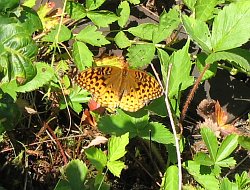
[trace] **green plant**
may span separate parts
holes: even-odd
[[[30,9],[36,1],[26,1],[20,5],[18,0],[1,0],[0,5],[0,133],[2,138],[17,126],[21,125],[20,120],[24,119],[24,106],[19,104],[17,100],[29,95],[40,93],[46,105],[45,112],[52,112],[49,117],[42,117],[37,113],[39,122],[33,126],[41,126],[43,122],[48,123],[55,118],[59,118],[59,112],[66,110],[71,124],[76,122],[72,120],[73,111],[79,114],[83,109],[83,103],[88,103],[91,94],[77,86],[73,81],[74,76],[69,70],[73,69],[67,62],[72,61],[79,71],[92,66],[94,62],[94,48],[114,45],[126,52],[126,59],[132,68],[142,68],[146,66],[156,58],[160,64],[161,83],[166,90],[166,98],[162,97],[155,100],[136,113],[129,113],[118,109],[115,114],[98,115],[98,113],[91,113],[95,118],[99,130],[107,135],[114,135],[109,139],[108,148],[108,155],[104,154],[102,149],[90,148],[85,151],[87,157],[98,172],[96,179],[87,176],[87,167],[82,161],[76,160],[71,161],[65,169],[65,175],[68,180],[63,179],[58,182],[56,189],[87,189],[87,186],[95,188],[108,189],[108,185],[104,182],[106,172],[109,171],[115,176],[119,178],[125,162],[119,160],[126,154],[125,148],[131,138],[139,138],[163,145],[169,152],[163,151],[168,161],[163,170],[164,174],[161,180],[161,189],[180,189],[181,176],[180,169],[176,165],[181,159],[179,155],[182,150],[175,150],[181,141],[167,129],[169,125],[165,121],[166,117],[173,118],[172,131],[178,124],[178,119],[182,123],[189,105],[198,86],[202,82],[216,76],[217,69],[224,69],[233,74],[242,73],[249,76],[250,72],[250,60],[249,51],[243,47],[250,39],[250,1],[221,1],[213,0],[208,3],[200,0],[184,0],[183,3],[189,8],[190,15],[185,15],[180,6],[175,6],[167,11],[163,10],[159,18],[159,23],[143,23],[133,27],[126,24],[129,22],[131,7],[141,2],[136,0],[121,1],[113,10],[104,10],[105,0],[87,0],[82,4],[72,1],[65,1],[58,14],[51,16],[54,3],[41,5],[37,11]],[[220,145],[218,140],[212,132],[203,127],[201,134],[208,150],[208,154],[198,152],[192,160],[185,161],[183,165],[201,186],[207,189],[245,189],[249,184],[249,178],[244,174],[235,176],[236,182],[232,182],[222,176],[221,169],[233,166],[237,163],[231,156],[238,144],[249,150],[248,137],[239,137],[235,135],[230,135],[225,138]],[[178,49],[173,49],[179,40],[166,43],[171,34],[179,31],[180,26],[184,27],[186,36],[182,47]],[[182,111],[180,107],[182,92],[192,86],[194,86]],[[196,82],[191,74],[194,64],[201,73]],[[76,34],[75,30],[82,21],[92,22],[83,27]],[[189,53],[194,44],[198,45],[199,49],[198,53]],[[171,112],[166,109],[169,100],[171,108]],[[116,26],[117,30],[111,30],[112,26]],[[36,102],[34,97],[30,102]],[[69,40],[72,46],[68,47]]]

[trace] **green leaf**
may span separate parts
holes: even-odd
[[[206,66],[206,62],[208,64],[206,61],[207,57],[208,57],[206,53],[200,52],[202,53],[197,54],[196,65],[199,71],[201,72],[203,71],[205,66]],[[207,70],[203,76],[202,81],[204,81],[210,78],[211,78],[216,75],[217,69],[217,64],[215,63],[210,62],[210,66],[208,70]]]
[[[89,10],[94,10],[100,7],[106,0],[93,0],[95,1],[91,0],[86,0],[86,8]]]
[[[56,27],[50,31],[47,35],[42,38],[43,41],[52,42],[58,42],[58,43],[62,42],[67,41],[72,38],[72,34],[71,32],[66,26],[62,25],[61,26],[57,25],[58,26],[54,26]],[[59,28],[60,28],[60,32],[58,33]],[[57,41],[55,40],[58,39]]]
[[[111,43],[105,38],[100,31],[96,31],[97,28],[98,27],[89,25],[83,29],[76,37],[76,39],[90,44],[94,46],[102,47],[100,46],[104,45]]]
[[[128,55],[128,61],[131,65],[133,67],[142,67],[149,64],[152,60],[154,58],[155,48],[154,44],[140,44],[136,45],[132,45],[132,46],[128,48],[128,52],[127,57]]]
[[[118,18],[114,13],[109,11],[103,10],[99,11],[87,12],[87,17],[96,25],[100,27],[108,27],[108,25],[116,21]]]
[[[66,98],[67,100],[68,105],[77,113],[79,114],[82,110],[82,105],[80,104],[88,102],[90,98],[89,94],[90,93],[85,90],[82,89],[78,86],[75,87],[77,88],[71,89],[69,96],[69,97]],[[59,102],[60,108],[61,109],[65,109],[67,105],[63,96],[62,96]]]
[[[6,93],[3,93],[1,89],[0,88],[0,134],[8,130],[12,130],[15,126],[19,120],[21,115],[21,111],[10,95]]]
[[[38,30],[42,30],[43,28],[42,23],[37,13],[32,9],[28,7],[23,7],[23,11],[21,12],[21,16],[19,18],[20,22],[21,22],[23,27],[28,31],[30,35],[34,33],[34,32]]]
[[[89,189],[91,190],[92,188],[93,190],[96,189],[96,190],[100,188],[100,190],[110,190],[110,184],[105,183],[104,180],[106,177],[106,175],[101,173],[99,173],[95,176],[94,181],[94,187],[90,187]],[[93,178],[89,180],[90,183],[92,179],[93,181]],[[88,185],[87,183],[86,186]]]
[[[249,151],[250,149],[250,137],[244,136],[240,136],[238,140],[240,145],[241,146],[247,150]]]
[[[185,28],[186,31],[193,41],[194,40],[204,51],[208,52],[211,52],[212,50],[211,39],[211,35],[208,27],[205,22],[183,15],[182,18],[183,24]]]
[[[60,179],[57,183],[55,188],[53,189],[56,190],[71,190],[71,189],[70,185],[68,181],[64,179]]]
[[[227,136],[223,141],[221,145],[218,150],[216,160],[216,162],[220,161],[228,157],[234,150],[238,145],[238,136],[233,134],[228,136]]]
[[[213,174],[203,174],[202,176],[200,169],[201,171],[201,165],[194,161],[188,161],[183,164],[185,164],[184,166],[187,171],[193,176],[195,180],[199,183],[207,190],[215,190],[219,189],[219,182]]]
[[[189,40],[184,47],[171,55],[170,61],[172,64],[172,68],[169,83],[169,95],[168,93],[169,98],[173,98],[175,96],[179,97],[178,96],[180,90],[184,90],[193,84],[194,80],[193,76],[190,76],[191,68],[192,64],[190,60],[190,57],[188,52],[189,44]],[[168,70],[168,68],[164,68],[166,69]],[[167,71],[163,71],[166,72],[168,72]]]
[[[229,4],[229,6],[224,7],[224,9],[218,13],[217,17],[215,17],[215,18],[212,29],[212,36],[211,40],[213,45],[212,45],[214,52],[231,49],[234,48],[238,47],[245,43],[249,40],[250,36],[249,29],[250,31],[250,25],[245,23],[250,23],[250,2],[248,1],[239,1],[241,2],[233,3]]]
[[[230,182],[228,178],[224,178],[223,180],[222,178],[221,187],[220,185],[220,190],[238,190],[238,187],[236,183]]]
[[[78,160],[73,160],[69,162],[65,169],[65,172],[68,182],[69,183],[72,190],[83,189],[84,189],[84,184],[87,174],[88,169],[87,168],[85,163],[82,162],[84,161]]]
[[[127,0],[129,3],[130,1],[130,3],[135,5],[140,3],[140,0]]]
[[[125,48],[131,46],[131,42],[130,41],[127,37],[123,31],[119,31],[121,32],[118,32],[114,39],[115,43],[117,44],[119,48]]]
[[[211,1],[203,0],[197,0],[196,4],[195,5],[195,17],[200,20],[205,21],[209,20],[213,15],[213,13],[215,9],[214,9],[217,4],[218,4],[218,0],[209,0]]]
[[[51,80],[55,73],[54,72],[53,68],[47,64],[42,62],[39,62],[35,64],[37,70],[37,74],[36,75],[32,80],[28,82],[24,85],[17,87],[16,91],[21,92],[29,92],[39,88],[43,86]]]
[[[165,101],[165,97],[163,96],[161,96],[161,97],[154,100],[148,105],[144,107],[144,109],[154,113],[154,114],[164,117],[168,115]]]
[[[239,173],[235,174],[235,179],[236,183],[240,189],[244,189],[247,185],[250,185],[250,178],[247,173],[245,170],[244,173],[243,171],[241,175],[237,174]]]
[[[0,58],[0,67],[4,72],[4,78],[1,78],[1,82],[6,82],[12,79],[17,79],[18,84],[24,84],[32,79],[36,74],[36,69],[33,64],[32,61],[35,57],[37,53],[38,49],[35,43],[29,35],[25,28],[22,27],[17,24],[13,23],[14,24],[8,24],[0,25],[0,47],[1,51]]]
[[[0,3],[0,12],[4,12],[8,10],[11,10],[19,6],[19,0],[1,0]]]
[[[238,68],[248,73],[250,72],[250,63],[249,56],[246,55],[246,51],[249,53],[247,50],[245,50],[237,48],[237,49],[226,51],[220,52],[216,52],[209,55],[206,60],[206,63],[211,63],[216,62],[222,60],[226,60],[230,61],[230,65],[231,64],[237,68]]]
[[[33,8],[31,7],[35,6],[36,2],[36,0],[24,0],[22,5],[28,7]]]
[[[107,156],[101,151],[103,150],[93,147],[87,149],[86,148],[85,153],[87,157],[96,168],[99,172],[102,172],[104,168],[107,164]]]
[[[168,190],[173,189],[171,190],[178,189],[178,178],[179,180],[178,171],[178,167],[175,165],[171,165],[173,166],[168,167],[164,175],[161,186],[160,190]]]
[[[75,41],[73,45],[73,54],[74,62],[79,70],[81,71],[88,67],[90,67],[92,66],[93,58],[93,54],[86,45],[82,42]]]
[[[194,161],[202,165],[209,166],[210,166],[214,165],[214,161],[212,160],[211,159],[208,155],[202,152],[199,152],[195,155],[194,160]]]
[[[147,40],[152,41],[153,37],[153,35],[154,31],[158,29],[158,26],[156,24],[150,23],[145,23],[141,24],[135,27],[130,27],[128,30],[128,32],[139,38]]]
[[[216,161],[218,146],[218,144],[217,139],[215,135],[212,131],[212,130],[206,127],[202,127],[204,128],[201,128],[201,132],[202,138],[204,141],[208,149],[209,153],[209,154],[211,158],[214,162]]]
[[[119,159],[125,155],[126,153],[125,147],[128,145],[129,141],[129,133],[125,133],[127,134],[122,135],[119,137],[112,136],[109,140],[108,143],[108,161],[110,162],[115,161]]]
[[[233,157],[229,157],[229,158],[221,160],[222,161],[217,161],[216,164],[217,165],[221,167],[229,167],[227,168],[232,167],[236,165],[236,162]]]
[[[170,10],[167,14],[164,10],[163,12],[160,16],[160,19],[159,24],[157,29],[153,31],[153,41],[155,44],[160,42],[164,40],[170,36],[173,31],[177,28],[180,23],[179,12],[176,10],[178,9],[170,9]]]
[[[117,112],[119,112],[115,115],[101,117],[98,123],[98,126],[99,130],[100,130],[106,134],[110,134],[118,136],[125,134],[127,132],[129,132],[130,138],[132,138],[138,135],[139,129],[143,129],[148,123],[149,117],[147,113],[148,112],[143,111],[143,110],[136,113],[138,114],[142,112],[144,114],[137,117],[134,117],[127,114],[121,110],[118,109]]]
[[[124,162],[120,161],[109,161],[107,164],[107,166],[111,173],[118,177],[120,177],[121,171],[121,170],[125,168],[125,166]]]
[[[159,58],[161,65],[161,70],[163,78],[164,84],[166,84],[167,77],[168,73],[168,70],[170,62],[170,57],[167,52],[163,50],[158,48],[157,50],[157,54]]]
[[[191,10],[194,11],[196,2],[198,1],[196,0],[183,0],[184,4]]]
[[[70,16],[70,18],[77,20],[81,19],[86,17],[87,14],[85,8],[79,3],[78,3],[71,1],[67,1],[66,4],[66,10],[65,8],[66,13]]]
[[[138,136],[148,140],[152,139],[150,140],[163,144],[175,144],[174,137],[172,133],[162,124],[157,122],[150,122],[146,127],[140,130]],[[151,139],[149,133],[150,135],[149,131],[151,131]]]
[[[122,1],[118,7],[117,11],[116,11],[118,16],[119,16],[118,20],[118,24],[120,27],[124,27],[126,24],[129,18],[130,14],[130,7],[128,2],[126,1]]]

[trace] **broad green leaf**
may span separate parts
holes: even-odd
[[[106,0],[86,0],[86,8],[89,10],[94,10],[100,7]]]
[[[160,19],[159,24],[157,29],[153,31],[153,41],[155,44],[160,42],[164,40],[170,36],[173,31],[177,28],[180,23],[179,12],[176,10],[178,9],[170,9],[170,10],[167,14],[164,10],[163,12],[160,16]]]
[[[28,31],[30,35],[34,33],[34,32],[38,30],[42,30],[43,28],[41,21],[39,17],[36,12],[32,9],[28,7],[23,7],[23,11],[22,11],[20,16],[19,19],[22,24],[23,27]]]
[[[132,67],[142,67],[149,64],[153,59],[154,58],[155,48],[154,44],[138,44],[136,45],[132,45],[132,46],[128,48],[128,55],[127,53],[128,58],[129,59],[127,59],[131,66]]]
[[[42,38],[43,41],[52,42],[56,42],[58,43],[70,40],[72,38],[72,34],[71,32],[66,26],[62,25],[61,26],[57,25],[55,28],[50,31],[47,35]],[[58,34],[58,32],[59,28],[60,30]]]
[[[158,29],[158,26],[156,24],[150,23],[144,23],[142,24],[141,24],[135,27],[131,27],[128,29],[128,33],[129,32],[135,36],[140,38],[143,39],[147,40],[152,41],[153,37],[153,35],[154,31]]]
[[[114,13],[109,11],[103,10],[99,11],[87,12],[87,17],[96,25],[100,27],[108,27],[108,25],[116,21],[118,18]]]
[[[218,150],[216,160],[216,162],[220,161],[228,157],[234,150],[238,145],[238,136],[233,134],[228,136],[223,140],[223,141],[221,145]]]
[[[202,53],[197,54],[196,65],[199,71],[202,72],[207,63],[206,62],[207,57],[208,57],[206,53],[200,52]],[[210,65],[209,69],[205,72],[203,76],[202,81],[204,81],[216,75],[217,69],[217,64],[215,63],[210,63]]]
[[[19,6],[19,0],[1,0],[0,3],[0,12],[4,12],[8,10],[11,10]]]
[[[157,54],[159,58],[161,65],[161,70],[163,78],[164,84],[166,84],[166,83],[168,72],[169,65],[170,61],[170,57],[167,52],[163,50],[158,48],[157,50]]]
[[[16,89],[16,91],[21,92],[29,92],[39,88],[50,82],[50,81],[54,75],[55,74],[53,68],[47,64],[43,62],[39,62],[35,64],[37,70],[37,74],[36,75],[32,80],[28,82],[24,85],[20,86]]]
[[[90,44],[94,46],[102,47],[100,46],[104,45],[111,43],[105,38],[100,31],[96,31],[97,28],[98,27],[89,25],[83,29],[76,37],[76,39]]]
[[[78,69],[81,71],[88,67],[90,67],[92,66],[93,58],[93,54],[86,45],[82,42],[76,41],[73,45],[73,55],[74,61]]]
[[[77,90],[72,90],[69,95],[69,100],[68,105],[70,105],[75,112],[79,114],[79,113],[84,110],[83,109],[81,104],[83,103],[87,103],[91,98],[89,95],[89,92],[85,91],[87,90],[80,89],[79,91]]]
[[[160,190],[168,190],[172,189],[170,190],[178,189],[178,178],[179,180],[178,171],[178,167],[175,165],[171,165],[173,166],[168,167],[164,175],[161,186]]]
[[[65,9],[67,14],[71,17],[70,18],[77,20],[81,19],[85,17],[86,17],[87,14],[85,8],[79,3],[78,3],[71,1],[67,1],[66,4],[66,9]]]
[[[140,3],[140,0],[127,0],[129,3],[130,1],[130,3],[135,5]]]
[[[250,37],[250,25],[246,23],[250,23],[250,2],[248,1],[239,1],[241,2],[233,3],[229,4],[228,6],[224,7],[222,11],[220,11],[214,21],[212,29],[212,38],[211,38],[213,50],[215,52],[235,48],[240,46],[248,41]]]
[[[102,172],[104,168],[107,164],[107,157],[103,152],[102,150],[95,147],[92,147],[87,149],[86,148],[85,153],[87,157],[99,172]]]
[[[61,98],[59,102],[60,109],[65,109],[67,106],[68,105],[77,113],[79,114],[82,110],[82,103],[85,103],[89,101],[91,97],[89,96],[89,92],[86,91],[86,90],[79,88],[81,87],[76,86],[73,90],[72,88],[69,95],[70,96],[66,98],[67,102],[67,104],[66,105],[65,100],[63,96]]]
[[[212,51],[211,39],[211,35],[208,27],[206,23],[200,20],[199,20],[183,15],[182,18],[183,24],[185,28],[186,31],[191,38],[193,40],[205,51],[209,53],[210,52]]]
[[[218,144],[217,139],[215,135],[212,131],[212,130],[206,127],[202,127],[204,128],[201,128],[201,132],[202,138],[206,145],[208,149],[209,153],[209,154],[211,158],[214,162],[216,161],[218,146]]]
[[[14,80],[11,81],[6,83],[0,83],[0,89],[5,93],[9,94],[14,101],[18,100],[17,99],[17,91],[16,91],[18,86],[16,81]]]
[[[250,151],[250,137],[244,136],[240,136],[238,140],[240,145],[241,146],[247,150]]]
[[[84,184],[87,174],[88,169],[87,168],[85,163],[82,162],[84,161],[78,160],[73,160],[69,162],[65,169],[65,172],[68,182],[69,183],[72,190],[83,189],[84,189]]]
[[[120,161],[111,161],[107,163],[107,166],[111,173],[118,177],[120,177],[120,176],[122,169],[126,168],[125,167],[125,166],[124,162]]]
[[[131,42],[130,41],[127,37],[123,31],[119,31],[121,32],[118,32],[114,39],[115,43],[117,44],[119,48],[125,48],[131,46]]]
[[[165,101],[165,97],[164,95],[162,96],[161,97],[154,100],[148,105],[144,107],[144,109],[149,111],[159,116],[160,116],[164,117],[168,115]]]
[[[193,84],[194,80],[193,75],[192,77],[190,73],[191,71],[192,62],[191,64],[190,57],[188,52],[189,44],[189,40],[184,47],[171,55],[170,61],[172,64],[172,68],[169,83],[169,92],[168,96],[172,99],[175,95],[177,98],[180,90],[184,90]],[[167,68],[166,68],[167,70],[169,69]],[[166,72],[168,71],[163,71]]]
[[[8,130],[12,130],[15,126],[19,120],[21,115],[21,111],[17,104],[15,103],[14,102],[13,98],[8,94],[7,93],[3,93],[1,89],[0,90],[0,134]]]
[[[249,56],[246,56],[245,51],[243,49],[241,52],[239,48],[238,48],[234,50],[233,50],[218,52],[213,53],[208,56],[206,60],[206,63],[213,63],[222,60],[226,60],[230,61],[231,64],[237,68],[238,68],[248,73],[250,72],[250,63]]]
[[[124,27],[126,24],[129,18],[130,14],[130,7],[128,2],[126,1],[122,1],[118,7],[117,11],[116,11],[118,16],[119,16],[118,20],[118,24],[120,27]]]
[[[60,179],[57,183],[55,188],[53,189],[56,190],[71,190],[71,189],[70,185],[68,181],[64,179]]]
[[[173,135],[163,124],[155,122],[150,122],[146,127],[139,131],[137,132],[139,133],[138,136],[148,140],[152,139],[150,140],[163,144],[175,144],[174,137]],[[149,130],[150,132],[151,130],[151,138],[150,135]]]
[[[219,189],[219,180],[217,180],[215,176],[211,173],[212,174],[203,174],[202,176],[200,169],[201,171],[201,165],[194,161],[186,161],[184,164],[185,169],[193,176],[196,181],[200,184],[207,190],[215,190]]]
[[[224,178],[224,180],[223,178],[220,186],[220,190],[239,190],[239,189],[236,183],[230,182],[228,178]]]
[[[233,157],[229,157],[229,158],[224,159],[220,161],[217,161],[216,164],[217,165],[221,167],[229,167],[227,168],[232,167],[236,165],[236,159],[235,161]]]
[[[119,137],[112,136],[109,140],[108,143],[108,161],[110,162],[115,161],[119,159],[125,155],[126,153],[125,147],[128,145],[129,141],[129,133],[125,133],[127,134],[122,135]]]
[[[32,8],[36,3],[36,0],[24,0],[22,5],[28,7]]]
[[[203,20],[201,21],[206,21],[210,19],[213,15],[214,9],[217,4],[218,4],[218,0],[209,0],[211,1],[203,0],[197,0],[196,4],[195,5],[195,15],[196,19]]]
[[[210,166],[214,165],[214,161],[212,160],[211,159],[208,155],[202,152],[199,152],[195,155],[194,160],[194,161],[201,164],[201,165]]]
[[[197,1],[198,0],[183,0],[184,4],[191,10],[194,11],[195,7],[194,7]]]
[[[121,110],[118,109],[117,112],[119,112],[115,115],[101,117],[98,123],[98,126],[99,130],[100,130],[106,134],[110,134],[114,135],[119,136],[126,133],[127,132],[129,132],[130,136],[130,138],[132,138],[138,135],[138,130],[143,129],[148,123],[149,117],[147,112],[143,113],[144,114],[137,117],[134,117],[127,114]],[[138,112],[144,112],[142,111],[144,110],[140,111]]]
[[[10,80],[16,79],[19,84],[24,84],[32,79],[36,74],[36,69],[32,62],[35,57],[37,53],[38,49],[37,45],[35,43],[24,28],[17,24],[8,24],[0,25],[0,47],[1,51],[0,58],[0,67],[4,72],[4,78],[1,78],[1,82],[6,82]]]

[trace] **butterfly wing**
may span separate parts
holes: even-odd
[[[119,91],[121,83],[121,69],[116,67],[111,67],[106,66],[102,67],[94,67],[83,71],[77,76],[76,80],[77,84],[88,91],[92,94],[94,100],[99,103],[103,107],[107,107],[111,109],[112,109],[116,108],[119,104],[120,99],[119,95]]]
[[[152,76],[143,71],[137,70],[128,70],[128,74],[126,78],[122,81],[121,88],[123,91],[122,97],[120,101],[119,107],[127,111],[134,112],[140,109],[146,105],[149,101],[155,99],[159,97],[163,94],[163,90],[162,88],[156,79]]]

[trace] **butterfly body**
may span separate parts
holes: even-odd
[[[78,85],[92,93],[93,98],[96,102],[100,103],[102,107],[107,107],[111,109],[114,109],[118,107],[130,112],[134,112],[138,110],[144,106],[150,101],[161,96],[163,92],[162,88],[155,78],[143,71],[130,69],[126,67],[122,68],[113,66],[103,66],[99,67],[95,67],[87,69],[83,71],[77,76],[76,81]]]

